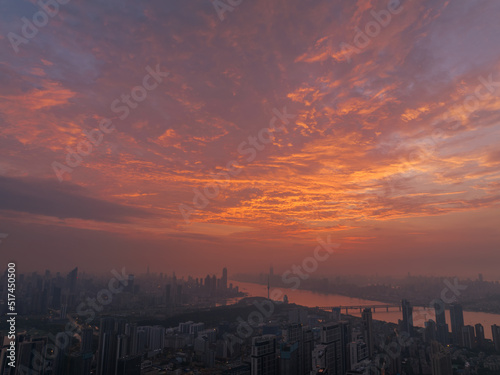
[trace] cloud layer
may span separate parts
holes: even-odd
[[[58,13],[15,53],[10,32],[23,37],[23,16],[30,21],[40,9],[33,0],[0,5],[2,56],[0,67],[0,169],[1,217],[12,229],[46,227],[47,232],[89,230],[92,249],[104,249],[102,235],[129,236],[159,249],[163,242],[169,251],[138,254],[136,263],[143,265],[160,256],[166,265],[177,248],[201,249],[252,266],[279,260],[291,249],[291,259],[302,259],[318,235],[332,234],[351,252],[342,258],[355,271],[359,257],[374,252],[385,258],[397,247],[410,259],[437,251],[466,259],[478,244],[490,257],[497,257],[498,239],[492,222],[498,224],[500,115],[500,28],[498,24],[500,4],[493,0],[467,2],[358,0],[349,2],[296,0],[243,2],[220,20],[211,1],[174,2],[74,1],[59,6]],[[52,163],[68,164],[66,158],[105,119],[111,120],[115,130],[103,134],[102,141],[58,182]],[[283,108],[295,116],[281,131],[272,131],[269,143],[250,144]],[[158,66],[170,74],[141,100],[136,100],[148,68]],[[198,190],[209,202],[200,209],[193,204]],[[451,221],[467,238],[450,238]],[[257,248],[266,249],[260,261],[248,255]],[[418,273],[432,268],[424,261],[414,263]],[[219,190],[208,200],[204,189],[211,184]],[[127,106],[129,114],[122,119],[115,103]],[[188,225],[178,206],[191,207]],[[450,272],[465,272],[458,262],[450,262]],[[232,160],[238,173],[223,174]],[[120,251],[112,246],[105,246],[110,257]],[[471,273],[491,265],[487,260]],[[249,161],[249,150],[253,147],[256,157]],[[8,246],[17,247],[11,235]],[[179,265],[190,261],[176,258]]]

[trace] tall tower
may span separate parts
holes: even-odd
[[[436,337],[437,341],[444,345],[448,345],[449,336],[448,325],[446,324],[445,307],[445,303],[441,300],[437,300],[434,305],[436,320]]]
[[[115,331],[115,320],[112,318],[101,318],[100,324],[98,349],[97,356],[97,375],[105,375],[114,373],[117,363],[117,335]]]
[[[482,324],[479,323],[475,325],[475,333],[477,341],[478,347],[481,348],[484,346],[485,341],[485,337],[484,328]]]
[[[474,327],[470,325],[467,325],[462,328],[462,340],[463,346],[469,349],[472,349],[475,345],[475,340]]]
[[[492,336],[495,349],[499,354],[500,352],[500,326],[499,326],[495,324],[491,326],[492,332]]]
[[[402,323],[403,325],[402,330],[407,333],[411,336],[413,336],[413,309],[410,303],[410,302],[403,298],[402,303],[402,308],[403,318]]]
[[[374,352],[374,345],[373,328],[373,324],[372,313],[371,308],[365,308],[362,314],[363,327],[364,331],[363,333],[368,350],[369,357],[372,357]]]
[[[450,308],[450,313],[452,332],[453,340],[453,344],[459,346],[463,346],[463,340],[462,333],[464,325],[463,310],[461,304],[453,304]]]
[[[75,267],[73,270],[68,273],[67,278],[67,286],[70,292],[70,293],[74,293],[76,290],[77,281],[78,271],[78,267]]]
[[[228,283],[227,285],[228,278],[228,274],[227,269],[228,268],[224,267],[222,273],[222,282],[221,280],[222,286],[221,284],[223,290],[227,289]]]
[[[93,328],[83,328],[81,335],[81,343],[80,352],[82,359],[81,368],[82,366],[82,374],[89,374],[91,370],[92,361],[93,355],[92,345],[93,333]]]

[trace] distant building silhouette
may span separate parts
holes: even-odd
[[[78,269],[78,267],[75,267],[73,270],[68,273],[67,278],[67,286],[70,293],[75,293],[77,285]]]
[[[374,352],[374,338],[373,325],[372,312],[370,308],[366,308],[362,313],[363,329],[363,334],[368,350],[368,355],[369,357],[373,356]]]
[[[492,337],[495,349],[499,354],[500,352],[500,326],[496,325],[492,325],[491,330],[492,328]]]
[[[402,311],[403,315],[402,324],[402,331],[406,332],[411,336],[413,336],[413,308],[410,303],[410,302],[404,299],[402,301]]]
[[[444,345],[447,345],[449,341],[449,329],[447,323],[446,325],[445,305],[442,300],[437,300],[434,305],[436,320],[436,337],[437,341]]]
[[[462,340],[463,346],[469,349],[471,349],[475,346],[475,342],[474,327],[470,325],[469,325],[462,327]]]
[[[452,330],[453,344],[459,346],[463,346],[463,337],[462,333],[464,325],[463,310],[461,304],[452,304],[450,308],[450,314],[451,324]]]
[[[223,269],[221,282],[221,286],[224,290],[227,289],[228,285],[228,274],[227,269],[225,266]]]

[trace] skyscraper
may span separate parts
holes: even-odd
[[[330,323],[323,326],[320,333],[320,343],[326,347],[325,356],[326,369],[327,369],[329,375],[342,375],[346,372],[348,356],[347,351],[347,345],[350,340],[349,338],[350,334],[350,325],[346,322],[338,322],[334,323]]]
[[[436,323],[432,320],[428,320],[430,321],[425,322],[425,331],[424,329],[425,336],[425,340],[427,343],[431,343],[431,342],[436,340]]]
[[[298,374],[303,375],[308,375],[311,370],[311,364],[312,362],[311,355],[313,348],[313,335],[312,331],[309,327],[305,327],[297,323],[287,325],[283,332],[284,341],[292,348],[292,344],[297,343],[298,369]],[[280,366],[280,372],[282,372],[282,368]],[[287,351],[288,348],[284,347]]]
[[[474,327],[470,325],[469,325],[462,327],[462,340],[463,346],[469,349],[471,349],[475,346],[475,342]]]
[[[449,334],[448,325],[446,324],[445,307],[445,303],[441,300],[437,300],[434,305],[436,320],[436,337],[437,341],[444,345],[447,345],[449,340]]]
[[[74,293],[76,290],[77,280],[78,270],[78,266],[68,273],[67,278],[67,286],[69,290],[70,293]]]
[[[492,336],[495,349],[499,354],[500,352],[500,326],[496,325],[492,325]]]
[[[478,324],[475,325],[475,333],[478,347],[481,348],[484,346],[485,340],[485,336],[484,329],[483,325],[478,323]]]
[[[402,314],[403,312],[402,329],[403,331],[408,333],[411,336],[413,336],[413,309],[409,301],[408,301],[404,299],[402,301]]]
[[[106,375],[114,373],[117,365],[117,335],[115,331],[115,320],[112,318],[101,318],[100,323],[98,348],[97,357],[97,375]]]
[[[446,324],[445,307],[445,303],[441,300],[437,300],[434,304],[435,313],[436,319],[436,323],[437,325],[442,324]]]
[[[228,268],[224,267],[222,273],[221,286],[223,290],[227,289],[228,283],[227,284],[228,278],[228,274],[227,269]]]
[[[93,334],[93,328],[83,328],[81,335],[81,348],[80,346],[81,362],[82,374],[90,374],[93,356],[92,344]]]
[[[372,313],[370,308],[365,308],[362,314],[363,328],[363,335],[365,339],[365,342],[368,348],[368,353],[369,357],[373,357],[374,348],[373,325]]]
[[[313,333],[310,327],[302,327],[302,350],[300,362],[302,367],[301,368],[301,375],[309,375],[312,365],[312,353],[314,346]]]
[[[463,346],[463,340],[462,333],[464,325],[463,310],[461,304],[453,304],[450,308],[450,314],[451,324],[452,330],[453,344],[459,346]]]
[[[265,336],[254,337],[252,341],[251,356],[251,375],[278,375],[278,367],[276,345],[276,336],[272,335],[263,335]]]

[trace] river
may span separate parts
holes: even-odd
[[[371,300],[367,300],[332,294],[324,294],[303,290],[295,290],[280,288],[288,297],[289,302],[308,307],[366,305],[387,304],[383,302]],[[489,313],[464,311],[464,319],[465,325],[474,325],[480,322],[483,326],[485,331],[485,337],[491,339],[492,335],[491,326],[494,324],[500,325],[500,315]],[[244,292],[253,297],[267,297],[267,286],[263,285],[236,281],[232,281],[233,285],[239,286],[240,291]],[[414,325],[423,327],[425,321],[431,319],[435,320],[434,309],[419,307],[414,307],[413,315],[414,317]],[[374,319],[398,324],[398,319],[402,319],[402,312],[394,309],[388,312],[384,309],[377,309],[373,314]],[[355,316],[361,316],[359,310],[349,310],[349,314]],[[446,321],[451,331],[449,309],[446,312]]]

